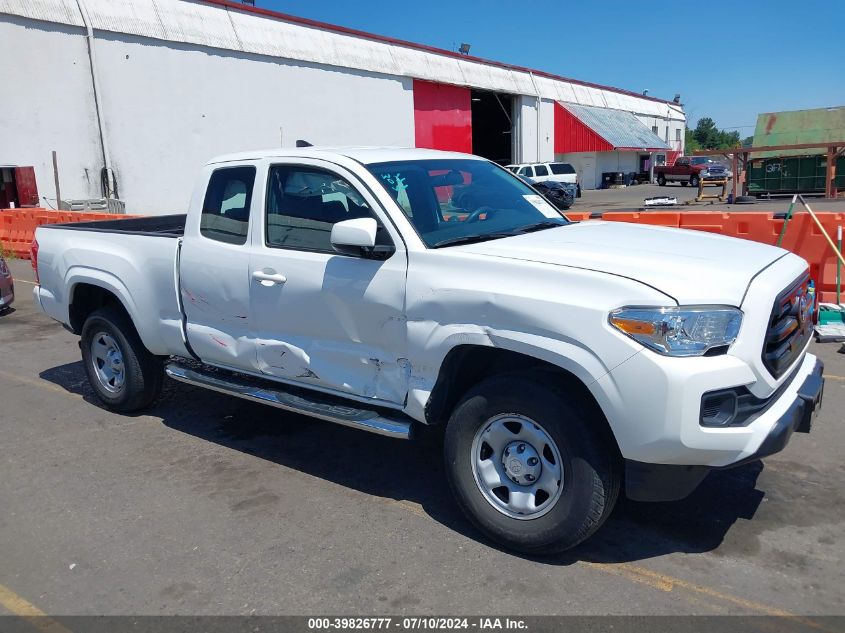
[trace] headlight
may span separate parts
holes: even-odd
[[[735,308],[716,306],[683,306],[681,307],[653,308],[626,307],[615,310],[609,316],[610,325],[647,347],[661,354],[672,356],[700,356],[712,349],[729,346],[736,338],[740,328],[743,313]]]
[[[699,174],[700,177],[709,177],[709,175],[710,175],[708,170],[702,170]]]

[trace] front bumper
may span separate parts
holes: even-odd
[[[733,468],[779,452],[784,449],[794,432],[810,433],[813,420],[821,408],[824,390],[823,363],[815,358],[814,366],[798,387],[794,397],[784,412],[776,418],[768,433],[759,446],[753,453],[726,465],[716,467],[699,465],[657,464],[626,460],[626,494],[630,499],[638,501],[668,501],[681,499],[689,495],[712,469]]]

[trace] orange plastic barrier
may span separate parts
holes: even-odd
[[[105,213],[85,212],[56,211],[40,208],[26,208],[24,209],[0,209],[0,245],[4,251],[20,258],[28,259],[30,248],[37,226],[46,224],[65,223],[128,218],[138,216],[117,215]]]
[[[679,217],[681,214],[677,212],[656,211],[652,212],[605,212],[600,219],[604,221],[627,222],[660,226],[673,227],[677,228],[679,225]]]
[[[601,219],[608,221],[618,221],[675,226],[684,229],[704,231],[775,245],[784,224],[784,218],[774,218],[774,214],[769,212],[706,212],[691,211],[676,213],[652,212],[639,213],[605,212]],[[809,263],[811,277],[815,282],[819,300],[826,302],[834,302],[836,289],[836,256],[807,212],[797,212],[789,223],[781,246],[805,259]],[[845,213],[819,212],[817,216],[827,232],[835,240],[838,225],[845,227]]]

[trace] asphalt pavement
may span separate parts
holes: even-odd
[[[535,559],[500,550],[480,536],[463,517],[448,493],[437,442],[418,444],[385,438],[251,404],[235,398],[168,381],[162,399],[143,415],[117,415],[100,408],[85,380],[76,337],[36,311],[31,298],[32,274],[27,261],[12,261],[18,293],[15,309],[0,320],[0,613],[93,614],[510,614],[514,615],[589,614],[645,615],[728,614],[794,616],[811,630],[835,630],[818,616],[845,614],[845,559],[843,555],[845,362],[838,343],[812,346],[826,363],[825,403],[811,435],[796,435],[782,454],[732,470],[713,473],[688,500],[663,504],[621,502],[607,523],[589,542],[563,556]]]

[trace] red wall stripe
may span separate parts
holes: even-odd
[[[414,80],[413,87],[415,134],[415,147],[472,153],[471,91],[467,88],[418,80]]]
[[[615,147],[586,125],[568,110],[556,102],[554,106],[554,153],[559,154],[573,152],[612,151]]]

